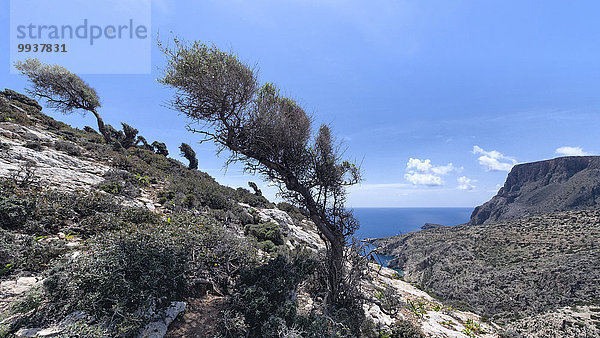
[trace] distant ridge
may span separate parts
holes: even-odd
[[[475,208],[468,225],[490,224],[535,215],[552,212],[600,208],[600,156],[571,156],[536,162],[515,165],[510,172],[504,185],[491,200]]]

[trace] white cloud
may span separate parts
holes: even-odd
[[[477,182],[477,180],[470,179],[465,176],[464,176],[457,178],[458,185],[458,189],[463,190],[472,190],[476,187],[475,186],[473,183]]]
[[[423,160],[412,158],[411,157],[407,163],[407,170],[414,169],[418,170],[416,171],[427,172],[432,167],[430,159]]]
[[[413,184],[417,185],[440,186],[446,183],[440,178],[442,177],[429,173],[421,173],[412,171],[404,175],[405,179]]]
[[[407,164],[406,170],[407,172],[404,176],[405,179],[415,185],[440,186],[445,184],[441,177],[441,176],[449,174],[450,172],[463,170],[460,168],[456,168],[452,163],[442,166],[436,166],[432,164],[430,159],[425,159],[423,160],[415,158],[410,158]]]
[[[563,146],[564,147],[557,148],[555,152],[560,155],[567,156],[587,156],[591,155],[591,154],[584,151],[581,147],[577,147]]]
[[[457,168],[451,163],[446,164],[448,165],[442,166],[435,166],[431,168],[431,171],[436,174],[441,175],[445,175],[453,171],[459,171],[463,169],[461,168]]]
[[[513,157],[506,156],[499,152],[494,150],[490,151],[487,151],[476,145],[473,148],[473,154],[482,155],[478,158],[479,164],[485,167],[487,171],[510,171],[517,162]]]

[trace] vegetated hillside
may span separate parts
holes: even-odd
[[[550,160],[515,165],[509,174],[505,183],[496,196],[473,211],[469,224],[473,225],[482,224],[490,224],[513,219],[550,212],[600,208],[600,157],[594,156],[574,156],[557,158]]]
[[[409,233],[401,236],[379,239],[374,242],[383,253],[394,257],[389,266],[404,270],[404,279],[414,283],[443,300],[492,318],[496,322],[506,324],[510,336],[541,337],[555,336],[578,337],[591,337],[600,335],[600,264],[600,210],[586,210],[546,214],[488,225],[465,225],[437,228]]]
[[[256,192],[221,186],[208,175],[167,157],[167,148],[159,142],[148,143],[132,126],[124,125],[122,132],[110,127],[114,144],[108,144],[93,128],[74,129],[43,114],[38,103],[20,94],[7,90],[0,92],[0,305],[0,337],[11,336],[159,337],[164,336],[285,337],[420,336],[424,334],[467,337],[472,334],[494,337],[497,327],[485,323],[476,315],[448,308],[399,278],[394,271],[371,264],[353,251],[348,250],[347,259],[359,281],[352,303],[324,312],[326,290],[321,267],[324,244],[303,211],[287,203],[273,204]]]

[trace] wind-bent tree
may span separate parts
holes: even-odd
[[[60,65],[47,65],[42,63],[36,59],[28,59],[23,62],[20,61],[15,63],[15,67],[28,78],[32,86],[27,90],[30,95],[46,100],[46,104],[49,108],[53,108],[65,114],[69,114],[78,109],[87,112],[91,112],[96,118],[99,130],[108,144],[111,139],[110,134],[107,130],[103,121],[97,110],[101,106],[99,98],[95,90],[86,83],[79,77]]]
[[[248,184],[253,190],[255,195],[258,196],[262,196],[262,192],[259,188],[257,184],[255,182],[249,181]]]
[[[162,142],[155,141],[150,145],[152,145],[156,154],[162,155],[166,157],[169,153],[166,144]]]
[[[121,132],[120,133],[119,141],[123,147],[124,148],[126,149],[136,144],[136,137],[138,133],[138,130],[127,124],[123,122],[121,122],[123,131]]]
[[[228,149],[231,153],[227,163],[241,162],[249,172],[258,173],[279,185],[281,196],[307,209],[311,219],[316,225],[326,245],[327,251],[326,265],[327,271],[328,304],[338,304],[354,297],[346,287],[345,280],[349,275],[344,264],[347,240],[358,229],[358,223],[349,210],[345,208],[346,187],[360,182],[360,170],[356,165],[342,159],[340,148],[334,141],[328,126],[322,124],[315,136],[312,128],[311,117],[293,100],[282,96],[274,85],[268,83],[259,88],[257,79],[252,69],[233,55],[197,42],[189,44],[175,39],[173,48],[161,47],[169,60],[160,82],[176,89],[171,105],[174,109],[184,113],[190,120],[188,130],[204,135],[203,141],[212,141],[218,145],[220,151]]]
[[[197,160],[195,151],[191,148],[191,146],[185,143],[182,143],[179,148],[181,152],[181,155],[186,158],[189,162],[188,168],[191,169],[198,169],[198,160]]]

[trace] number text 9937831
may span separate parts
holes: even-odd
[[[18,44],[17,50],[20,54],[22,52],[27,53],[63,53],[67,52],[66,44]]]

